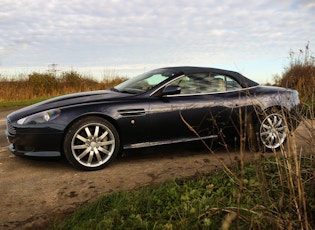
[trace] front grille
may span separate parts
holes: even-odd
[[[15,135],[16,134],[16,130],[9,119],[7,119],[7,130],[9,134]]]

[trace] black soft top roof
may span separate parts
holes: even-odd
[[[175,67],[171,67],[161,68],[162,69],[168,70],[176,72],[181,72],[184,74],[191,74],[205,72],[215,73],[229,76],[231,77],[235,80],[240,83],[242,87],[251,87],[259,85],[258,83],[251,80],[239,73],[234,71],[226,70],[215,68],[205,67],[185,66],[179,66]]]

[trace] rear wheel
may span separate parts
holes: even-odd
[[[286,141],[288,128],[287,125],[286,118],[282,112],[280,111],[271,111],[264,116],[260,124],[259,131],[259,135],[262,145],[268,150],[277,150]]]
[[[102,169],[108,165],[117,155],[119,151],[120,147],[120,142],[118,133],[114,126],[109,122],[102,118],[94,116],[86,117],[79,120],[72,125],[66,134],[63,145],[64,153],[68,161],[76,168],[89,171]]]
[[[253,152],[262,151],[268,151],[279,150],[280,146],[284,144],[287,138],[287,133],[289,130],[287,123],[287,117],[285,112],[275,108],[273,108],[263,112],[258,118],[251,118],[247,120],[246,133],[247,139],[247,143],[249,150]]]

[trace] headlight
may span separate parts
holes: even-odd
[[[56,118],[60,115],[61,111],[58,109],[51,109],[53,110],[49,110],[35,114],[19,119],[17,122],[19,125],[28,124],[34,124],[47,122],[52,120]]]

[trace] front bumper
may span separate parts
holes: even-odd
[[[10,134],[7,130],[6,134],[9,144],[9,150],[14,154],[20,156],[25,156],[48,157],[56,157],[61,156],[61,152],[62,138],[63,132],[54,132],[50,133],[44,132],[35,132],[33,133],[29,131],[24,132],[20,132],[17,130],[15,134]]]

